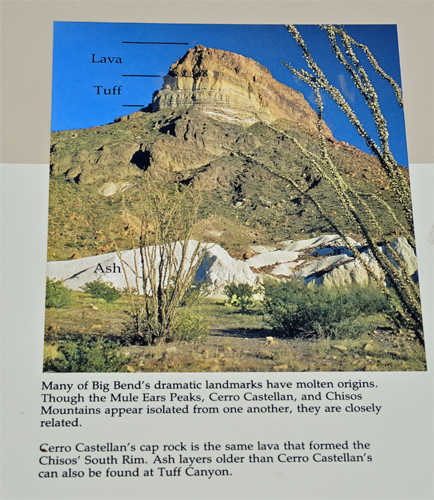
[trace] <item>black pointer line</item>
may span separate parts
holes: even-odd
[[[124,41],[121,43],[132,44],[159,44],[178,45],[187,45],[190,43],[182,42],[138,42]],[[124,77],[161,77],[161,75],[121,75]],[[123,105],[123,107],[144,107],[144,105]]]
[[[121,43],[130,44],[158,44],[177,45],[189,45],[189,43],[185,42],[144,42],[138,41],[140,42],[134,41],[124,41]]]
[[[121,75],[124,77],[161,77],[161,75]]]
[[[121,75],[124,77],[161,77],[161,75]],[[123,105],[123,107],[144,107],[144,105]]]

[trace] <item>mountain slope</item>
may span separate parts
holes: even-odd
[[[163,89],[154,94],[153,101],[147,108],[117,119],[111,124],[92,128],[52,133],[49,247],[49,260],[67,259],[77,255],[84,256],[113,251],[116,243],[122,250],[131,246],[126,233],[135,224],[126,215],[126,206],[131,214],[140,212],[140,194],[145,172],[149,172],[162,189],[172,189],[174,184],[190,185],[202,192],[203,204],[201,218],[207,221],[206,235],[209,240],[218,242],[235,256],[240,257],[251,243],[267,243],[329,232],[329,228],[313,209],[283,182],[246,156],[256,159],[274,170],[292,178],[304,189],[317,196],[324,208],[331,213],[351,232],[355,229],[341,216],[335,194],[297,149],[276,127],[298,140],[311,151],[320,152],[315,130],[316,114],[300,93],[274,80],[268,70],[251,59],[224,51],[197,46],[172,65],[164,81]],[[394,206],[388,182],[376,159],[347,144],[334,139],[325,124],[329,156],[355,189],[376,194]],[[397,236],[396,229],[380,204],[372,202],[373,211],[389,229],[388,235]]]

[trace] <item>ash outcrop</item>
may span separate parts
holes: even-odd
[[[317,238],[292,242],[281,249],[259,253],[245,262],[233,258],[219,245],[207,245],[203,260],[195,277],[196,282],[203,281],[209,285],[208,292],[215,296],[224,296],[224,286],[233,283],[244,283],[254,286],[266,279],[282,279],[293,278],[303,282],[307,285],[323,285],[327,287],[356,284],[365,286],[372,281],[365,268],[353,255],[338,235],[325,235]],[[61,262],[49,262],[47,266],[47,276],[52,279],[62,280],[65,285],[74,290],[80,290],[87,283],[99,280],[109,283],[119,288],[125,288],[127,284],[124,274],[120,270],[124,267],[129,284],[135,281],[134,267],[140,262],[139,250],[128,250],[120,253],[113,253]],[[394,240],[391,244],[401,258],[407,272],[417,281],[417,267],[416,256],[405,238],[401,237]],[[353,244],[357,246],[362,256],[378,279],[385,281],[385,275],[373,258],[372,251],[353,240]],[[191,260],[199,243],[190,240],[186,246],[187,263]],[[179,242],[174,245],[175,261],[179,263],[183,247]],[[400,267],[392,258],[383,245],[380,249],[400,272]],[[104,273],[106,268],[119,269],[118,273]],[[284,249],[297,247],[297,251],[289,251]],[[141,268],[136,271],[142,273],[147,271]],[[122,266],[121,259],[126,265]]]

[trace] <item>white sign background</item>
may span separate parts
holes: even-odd
[[[317,2],[142,2],[73,2],[16,2],[2,2],[2,146],[1,225],[2,303],[1,307],[2,499],[133,499],[138,498],[305,499],[428,499],[433,497],[433,322],[434,186],[432,79],[432,2],[407,1]],[[45,270],[47,231],[52,29],[52,21],[64,21],[247,23],[353,23],[398,24],[419,266],[429,371],[420,373],[340,373],[298,374],[213,374],[213,381],[256,379],[281,381],[308,380],[374,380],[378,386],[373,399],[383,407],[380,415],[296,416],[289,418],[281,415],[233,416],[153,416],[113,419],[103,426],[89,418],[81,429],[44,429],[40,427],[41,380],[79,383],[88,380],[157,381],[161,374],[42,374]],[[223,443],[303,441],[338,442],[347,439],[371,443],[374,460],[371,464],[257,464],[235,467],[230,478],[168,478],[151,481],[146,479],[38,479],[40,448],[41,443],[60,444],[122,442],[216,442]],[[201,380],[206,376],[200,374],[165,375],[165,381]]]

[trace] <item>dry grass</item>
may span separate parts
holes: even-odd
[[[234,308],[224,305],[224,300],[208,300],[194,310],[209,320],[211,334],[205,342],[192,342],[180,341],[152,346],[125,346],[120,348],[128,357],[128,371],[133,372],[284,372],[357,371],[426,371],[425,353],[411,332],[400,331],[389,326],[375,327],[368,334],[356,339],[333,340],[325,339],[275,338],[258,310],[241,315]],[[129,319],[124,311],[126,304],[123,298],[111,305],[94,299],[84,294],[77,294],[75,306],[69,309],[47,310],[46,321],[46,340],[45,357],[56,357],[58,342],[72,339],[77,333],[115,337],[121,340],[122,325]]]
[[[179,343],[168,346],[124,348],[131,355],[130,371],[157,372],[271,372],[368,371],[422,371],[426,369],[424,350],[417,344],[404,335],[398,342],[397,347],[391,347],[388,339],[375,340],[370,335],[364,339],[335,342],[327,340],[319,341],[294,339],[268,340],[264,338],[229,338],[213,334],[206,343]]]

